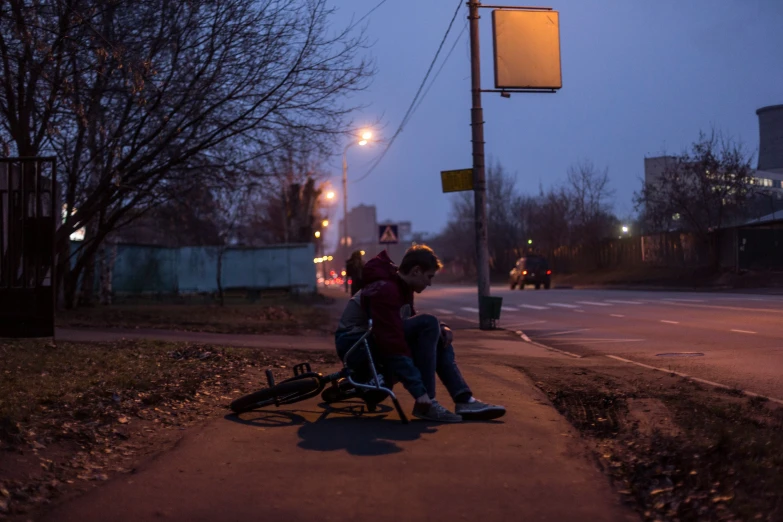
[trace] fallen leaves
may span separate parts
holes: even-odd
[[[591,366],[589,370],[571,371],[581,363],[576,362],[561,366],[526,366],[517,368],[528,374],[554,405],[582,434],[593,448],[601,466],[625,501],[637,509],[646,521],[667,520],[777,520],[783,486],[783,408],[693,385],[675,378],[612,368]],[[651,423],[651,429],[640,429],[639,420],[656,419],[650,408],[638,408],[639,415],[631,415],[628,403],[660,404],[665,407],[668,426],[663,430],[658,423]]]
[[[202,423],[211,416],[223,414],[230,400],[260,385],[263,368],[272,368],[280,379],[285,371],[277,368],[308,360],[335,363],[336,357],[310,353],[264,351],[255,349],[227,349],[215,346],[127,340],[115,343],[85,344],[61,343],[55,351],[33,342],[20,342],[7,347],[0,361],[0,449],[12,450],[0,453],[0,513],[11,515],[38,510],[61,495],[64,489],[105,482],[118,473],[127,473],[141,457],[159,452],[174,444],[186,427]]]

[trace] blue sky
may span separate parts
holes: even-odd
[[[680,152],[698,137],[699,131],[714,127],[743,142],[752,151],[758,150],[757,108],[783,102],[783,0],[659,0],[654,2],[626,0],[563,0],[546,5],[560,11],[563,89],[556,94],[517,94],[506,100],[495,94],[484,94],[486,153],[516,175],[517,188],[531,192],[563,181],[569,166],[587,158],[608,171],[615,193],[615,211],[622,217],[634,211],[631,199],[643,175],[643,157],[666,152]],[[412,220],[414,231],[437,232],[447,223],[450,199],[441,192],[439,171],[471,167],[468,34],[467,29],[432,89],[377,169],[364,181],[349,184],[349,205],[376,204],[379,219]],[[369,51],[379,70],[370,88],[355,99],[368,107],[356,116],[357,124],[381,119],[385,126],[380,132],[387,138],[396,130],[430,63],[457,6],[457,0],[389,0],[365,21],[373,46]],[[493,88],[493,72],[490,9],[481,9],[482,87]],[[361,17],[377,4],[377,0],[332,0],[338,11],[332,20],[339,25]],[[381,146],[372,149],[355,147],[349,152],[349,181],[364,175]],[[467,21],[465,1],[443,52],[441,60]],[[331,165],[336,176],[340,175],[340,161],[336,158]]]

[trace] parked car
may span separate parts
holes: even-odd
[[[529,284],[533,284],[537,290],[543,285],[545,289],[550,289],[551,285],[551,276],[552,272],[549,268],[548,262],[545,257],[538,255],[529,255],[519,259],[510,273],[510,287],[513,291],[518,285],[520,290],[524,290],[524,285]]]

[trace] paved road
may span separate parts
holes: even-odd
[[[783,400],[783,296],[717,293],[598,290],[510,290],[506,287],[492,287],[492,295],[504,297],[500,327],[522,332],[534,341],[583,357],[612,355],[640,363],[681,372],[685,374]],[[457,327],[475,325],[477,321],[476,294],[473,288],[457,286],[435,286],[417,297],[418,312],[434,313]]]

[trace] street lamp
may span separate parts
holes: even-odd
[[[335,197],[336,196],[334,191],[329,191],[328,193],[327,191],[326,198],[329,200],[333,200]]]
[[[329,223],[329,221],[327,220],[323,220],[322,223],[323,228],[328,227]]]
[[[343,170],[342,174],[343,196],[343,239],[341,243],[348,247],[349,243],[347,214],[348,210],[347,193],[347,152],[350,147],[356,144],[363,146],[368,144],[373,136],[372,131],[366,130],[360,134],[360,141],[351,141],[346,146],[343,153]]]
[[[622,226],[622,232],[624,233],[628,233],[629,231],[629,227],[627,226]]]

